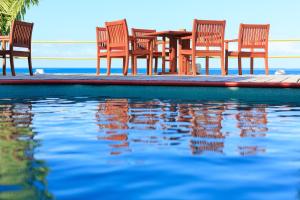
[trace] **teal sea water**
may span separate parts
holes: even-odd
[[[300,90],[284,89],[265,89],[158,87],[98,86],[36,86],[0,86],[0,199],[14,200],[21,199],[119,199],[275,199],[299,199],[300,195]]]

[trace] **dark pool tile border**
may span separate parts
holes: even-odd
[[[15,79],[13,80],[4,79],[0,80],[0,85],[73,85],[77,84],[88,85],[116,85],[149,86],[183,86],[187,87],[191,86],[208,87],[234,87],[257,88],[300,88],[300,83],[266,82],[233,82],[211,81],[185,81],[187,80],[178,81],[166,80],[168,81],[156,80],[80,80],[62,79],[28,80]]]

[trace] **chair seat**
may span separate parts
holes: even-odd
[[[163,53],[161,52],[156,51],[154,52],[153,53],[153,57],[155,58],[159,58],[163,57]],[[147,56],[143,55],[141,56],[137,56],[140,58],[144,58]],[[165,52],[165,56],[169,56],[169,52]]]
[[[196,56],[220,56],[222,52],[221,50],[196,50]],[[192,49],[182,49],[181,51],[180,49],[180,54],[183,55],[192,55]]]
[[[265,52],[243,52],[233,51],[229,51],[228,54],[228,56],[237,57],[259,57],[263,58],[267,55],[266,54]]]
[[[126,52],[127,51],[111,51],[110,54],[111,57],[123,57],[127,55]],[[106,53],[107,55],[107,52]]]

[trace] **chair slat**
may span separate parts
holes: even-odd
[[[96,30],[97,42],[98,48],[102,49],[106,49],[107,47],[107,33],[106,28],[102,27],[97,27]]]
[[[194,37],[196,41],[196,46],[199,47],[207,47],[205,48],[214,47],[218,47],[222,48],[224,44],[225,30],[226,22],[224,21],[219,21],[213,20],[215,21],[209,20],[194,20]]]

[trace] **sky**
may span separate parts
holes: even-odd
[[[283,1],[275,0],[253,0],[249,1],[235,0],[212,0],[208,1],[200,0],[153,0],[149,1],[137,0],[111,0],[107,1],[97,0],[41,0],[38,6],[31,7],[27,12],[24,20],[34,22],[34,27],[33,40],[95,40],[95,26],[104,26],[104,22],[126,18],[129,27],[154,29],[159,30],[173,30],[184,29],[191,30],[193,19],[206,19],[227,20],[225,39],[230,39],[237,38],[240,23],[267,23],[271,24],[270,39],[296,39],[300,38],[300,0],[287,0]],[[33,56],[38,57],[96,57],[96,48],[94,44],[86,45],[80,44],[75,45],[33,44]],[[95,61],[55,61],[35,60],[33,63],[39,67],[95,67]],[[300,55],[300,43],[270,43],[270,55],[278,56],[281,55]],[[300,59],[270,59],[270,67],[283,68],[297,68],[300,64]],[[230,66],[235,67],[237,62],[233,60]],[[258,67],[263,67],[260,62],[257,62]],[[244,66],[248,66],[246,60]],[[215,65],[218,66],[217,60]]]

